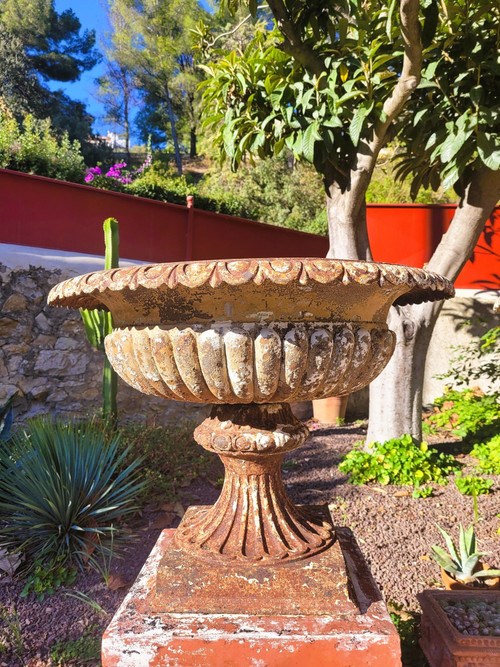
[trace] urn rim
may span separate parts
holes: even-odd
[[[240,286],[248,283],[286,285],[294,284],[305,286],[316,283],[323,285],[372,285],[376,283],[382,287],[393,286],[396,294],[394,305],[404,305],[451,298],[455,294],[453,284],[444,276],[415,267],[393,264],[365,261],[322,258],[249,258],[245,259],[218,259],[185,261],[157,264],[143,264],[125,268],[96,271],[65,280],[53,287],[48,296],[48,303],[53,306],[107,310],[99,296],[127,289],[134,291],[139,288],[154,290],[161,286],[168,289],[187,288],[216,288],[223,284]]]

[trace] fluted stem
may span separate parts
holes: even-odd
[[[190,524],[183,523],[176,533],[176,540],[180,545],[199,556],[230,561],[271,564],[300,559],[319,552],[329,546],[333,539],[333,527],[312,511],[294,506],[285,492],[281,475],[281,464],[285,452],[299,446],[307,436],[307,429],[293,417],[288,406],[219,406],[194,434],[198,442],[208,449],[217,452],[224,464],[226,473],[221,495],[214,506],[198,514]],[[234,445],[243,438],[247,449],[243,451]],[[224,442],[224,452],[217,448]],[[284,417],[290,423],[282,424]],[[231,412],[235,421],[229,419]]]

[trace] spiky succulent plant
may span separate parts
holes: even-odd
[[[459,541],[458,550],[451,537],[442,527],[437,526],[443,536],[449,552],[448,554],[442,547],[435,545],[432,546],[432,556],[437,563],[447,572],[460,582],[465,583],[471,583],[477,580],[488,578],[492,578],[500,576],[500,570],[488,569],[479,569],[480,563],[480,557],[487,554],[484,552],[476,552],[476,538],[473,525],[472,523],[466,530],[460,523]]]

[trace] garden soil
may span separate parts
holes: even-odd
[[[341,459],[365,433],[362,427],[355,425],[328,427],[309,422],[311,437],[294,455],[288,456],[284,468],[285,486],[292,500],[298,503],[329,503],[336,523],[350,527],[387,602],[410,611],[419,611],[415,594],[426,588],[440,586],[438,566],[429,557],[431,544],[443,542],[436,524],[458,536],[458,522],[468,525],[473,519],[473,502],[471,497],[461,495],[452,480],[446,487],[435,487],[432,497],[415,499],[408,487],[369,485],[354,486],[337,470]],[[99,636],[111,619],[141,568],[162,529],[177,526],[184,509],[191,504],[212,504],[218,496],[222,471],[216,464],[214,469],[185,488],[179,503],[164,503],[160,500],[150,503],[126,527],[133,534],[121,559],[113,561],[108,587],[100,574],[90,569],[80,572],[71,588],[60,589],[40,602],[32,595],[21,599],[23,584],[3,573],[0,579],[0,610],[8,614],[9,623],[2,622],[4,636],[13,637],[7,625],[16,624],[15,611],[18,616],[22,642],[17,645],[17,656],[7,648],[0,656],[0,667],[48,667],[54,664],[49,657],[55,642],[70,642],[84,635]],[[500,567],[500,517],[500,478],[494,477],[492,493],[478,497],[479,520],[476,530],[481,550],[490,553],[486,560],[493,566]],[[436,447],[457,454],[457,443],[437,443]],[[96,661],[84,662],[79,658],[63,664],[96,665]],[[88,598],[87,603],[71,596],[83,592]],[[473,461],[464,455],[465,475]],[[90,601],[97,603],[102,609],[97,611]]]

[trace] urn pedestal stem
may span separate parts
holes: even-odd
[[[209,416],[195,431],[195,440],[206,449],[219,455],[225,467],[225,479],[221,495],[214,506],[197,514],[189,523],[183,522],[176,534],[175,543],[190,553],[205,559],[246,563],[275,564],[297,560],[316,554],[329,547],[334,539],[333,527],[316,508],[298,508],[288,499],[281,476],[281,465],[285,453],[299,447],[308,436],[308,429],[294,417],[288,404],[217,405]]]

